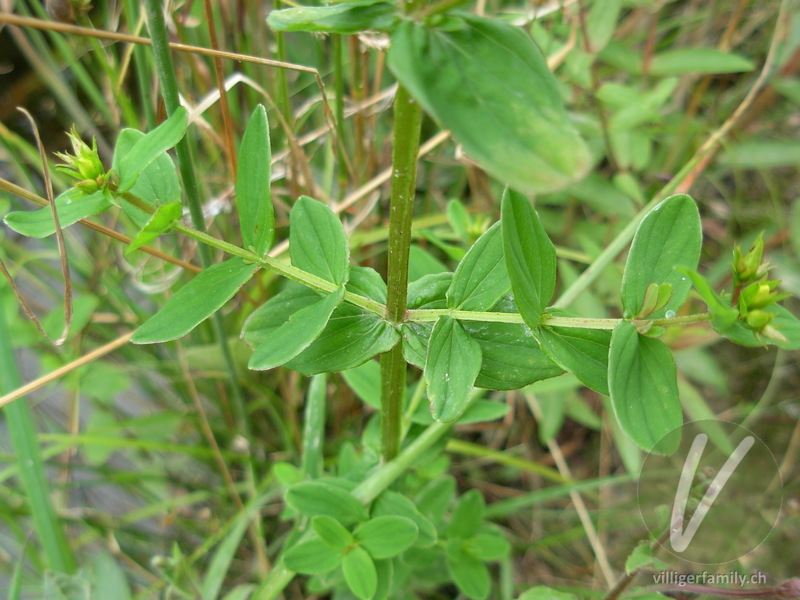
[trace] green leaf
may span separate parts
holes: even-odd
[[[516,600],[578,600],[576,595],[559,591],[549,587],[541,586],[537,586],[527,590]]]
[[[263,105],[258,105],[247,125],[239,149],[239,162],[235,186],[235,193],[243,246],[247,249],[252,249],[261,256],[270,248],[274,237],[274,214],[270,190],[271,164],[271,154],[269,132],[266,111]]]
[[[282,365],[295,357],[317,339],[326,327],[333,312],[341,302],[344,294],[344,288],[340,289],[294,312],[285,323],[273,331],[255,350],[248,364],[249,368],[255,370],[266,370]]]
[[[330,482],[315,480],[301,482],[290,487],[286,496],[286,503],[291,507],[307,517],[314,517],[320,515],[329,516],[334,518],[344,525],[348,525],[358,521],[367,520],[368,516],[366,509],[357,499],[344,489]]]
[[[459,264],[453,277],[451,285],[447,293],[447,302],[448,308],[472,311],[487,311],[502,297],[509,291],[511,286],[504,260],[503,241],[499,221],[483,234],[470,249]]]
[[[324,467],[323,449],[325,436],[325,424],[327,392],[326,387],[327,379],[325,375],[317,375],[312,378],[308,391],[303,412],[303,428],[301,462],[303,473],[312,479],[317,478],[322,474]]]
[[[430,338],[424,374],[427,384],[432,416],[440,422],[451,422],[458,418],[467,408],[470,392],[480,370],[481,360],[480,346],[464,330],[460,323],[449,317],[443,316],[436,322]]]
[[[534,330],[538,327],[541,314],[554,296],[556,277],[556,255],[555,248],[547,235],[535,210],[525,197],[508,189],[503,197],[501,219],[505,253],[505,259],[516,303],[523,318],[528,326]]]
[[[313,539],[299,543],[288,550],[284,555],[283,561],[288,570],[303,574],[310,575],[326,573],[338,567],[341,561],[340,555],[321,539]]]
[[[636,547],[626,560],[625,567],[625,571],[629,574],[635,570],[647,567],[655,569],[667,569],[668,565],[663,561],[656,557],[650,543],[646,541],[642,541]]]
[[[478,534],[465,542],[463,547],[466,552],[478,559],[485,562],[499,560],[509,555],[512,547],[504,536],[495,534]]]
[[[350,276],[345,289],[351,292],[371,299],[381,303],[386,303],[387,287],[386,283],[377,271],[369,267],[357,266],[350,266]]]
[[[345,580],[349,588],[356,596],[362,600],[369,600],[374,596],[377,589],[377,574],[374,562],[367,552],[360,547],[356,547],[342,557],[342,566]]]
[[[652,283],[659,285],[666,283],[672,286],[672,296],[661,309],[655,311],[647,318],[661,318],[669,311],[676,312],[683,304],[691,288],[691,283],[685,274],[677,269],[696,269],[699,259],[702,240],[702,229],[696,204],[689,195],[682,194],[669,197],[649,211],[638,227],[626,262],[621,293],[624,317],[629,318],[637,317],[642,307],[648,286]]]
[[[62,229],[68,227],[81,219],[101,213],[113,205],[100,190],[88,195],[76,188],[71,188],[58,196],[54,201],[59,218],[59,223]],[[56,231],[51,208],[47,206],[33,211],[15,211],[6,215],[4,221],[8,227],[24,236],[35,238],[43,238],[53,234]]]
[[[388,31],[398,19],[396,5],[392,3],[373,0],[351,0],[328,6],[303,6],[270,12],[267,22],[274,31],[302,31],[344,34],[356,34],[366,30]]]
[[[388,516],[378,516],[360,525],[354,532],[355,540],[375,559],[384,559],[393,557],[398,555],[414,544],[418,534],[418,528],[413,520],[400,516]]]
[[[477,490],[472,490],[468,491],[460,497],[452,514],[447,533],[448,537],[456,537],[465,539],[471,537],[476,533],[484,518],[485,506],[485,502],[482,494]]]
[[[293,265],[338,285],[342,285],[347,282],[349,274],[349,247],[342,224],[328,206],[307,196],[301,196],[292,208],[290,215],[290,252]]]
[[[342,552],[352,545],[354,541],[353,535],[335,518],[327,515],[317,515],[311,521],[311,526],[317,536],[330,546],[335,551]]]
[[[181,202],[182,198],[181,186],[177,170],[171,158],[167,152],[163,152],[141,172],[135,183],[129,192],[148,204],[154,207],[160,204],[167,204],[173,202]],[[121,131],[116,142],[112,164],[112,168],[118,170],[119,164],[135,145],[146,134],[134,129],[126,128]],[[120,204],[122,209],[137,227],[142,228],[152,216],[129,202],[123,200]]]
[[[361,365],[372,357],[393,347],[400,337],[397,331],[379,316],[349,304],[342,303],[335,309],[323,331],[305,350],[286,363],[286,367],[296,370],[306,375],[347,370]],[[319,295],[305,286],[291,285],[259,308],[247,319],[243,331],[244,340],[252,347],[256,347],[265,341],[297,311],[319,301]],[[351,290],[352,279],[346,287]]]
[[[491,577],[485,564],[478,559],[467,553],[463,548],[463,542],[459,539],[452,539],[447,545],[447,563],[450,574],[458,589],[467,597],[476,600],[482,600],[488,596],[491,588]]]
[[[349,386],[363,402],[379,411],[380,408],[380,395],[381,391],[380,366],[377,361],[369,361],[358,367],[342,372],[342,375]]]
[[[168,232],[172,227],[182,216],[182,206],[180,202],[174,202],[160,206],[143,228],[132,241],[126,250],[126,255],[155,239],[164,233]]]
[[[573,127],[562,105],[556,82],[538,48],[524,30],[501,21],[460,13],[447,30],[428,28],[411,21],[402,22],[394,32],[387,64],[398,80],[433,118],[450,131],[466,152],[488,172],[513,188],[532,193],[541,193],[558,189],[582,177],[590,167],[590,153]]]
[[[668,76],[688,74],[712,74],[735,73],[752,71],[754,67],[753,61],[740,55],[711,48],[680,48],[656,54],[652,59],[649,71],[652,76]]]
[[[416,503],[419,511],[433,522],[438,523],[443,517],[455,495],[456,487],[455,479],[448,475],[430,481],[419,493],[416,498]]]
[[[156,128],[139,139],[133,146],[128,153],[121,157],[117,168],[120,181],[117,189],[120,193],[130,190],[143,170],[155,160],[160,155],[177,144],[181,140],[185,133],[188,121],[188,111],[183,107],[179,107],[169,118]]]
[[[537,335],[546,354],[557,364],[564,369],[571,372],[586,386],[602,394],[608,394],[608,359],[611,331],[603,330],[545,326],[538,329]],[[551,309],[552,315],[571,315],[566,311]]]
[[[627,321],[621,321],[613,331],[609,355],[609,390],[616,417],[623,431],[645,451],[668,455],[677,450],[680,440],[680,427],[682,423],[682,411],[678,393],[676,368],[670,349],[659,340],[639,335],[633,325]]]
[[[177,339],[185,335],[218,310],[251,278],[259,266],[247,263],[239,258],[233,258],[224,262],[213,265],[204,270],[185,285],[152,317],[137,329],[132,339],[133,343],[141,344],[162,342]]]
[[[404,517],[414,522],[419,530],[414,543],[415,547],[430,547],[437,541],[437,532],[435,526],[421,513],[410,499],[397,492],[386,490],[378,498],[373,505],[372,512],[373,517],[390,516],[397,516]]]

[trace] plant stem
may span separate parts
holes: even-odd
[[[4,410],[13,447],[18,460],[20,478],[28,500],[35,529],[45,554],[49,567],[56,571],[70,573],[76,570],[74,555],[70,549],[65,532],[52,504],[49,486],[45,475],[44,464],[40,451],[29,405],[24,402],[16,402],[7,406]],[[0,378],[0,393],[8,393],[20,387],[21,382],[5,317],[6,313],[0,295]]]
[[[168,36],[163,13],[162,0],[145,0],[147,23],[151,38],[156,67],[168,116],[173,114],[180,106],[178,84],[172,61]],[[185,135],[176,147],[180,172],[193,225],[200,232],[205,233],[206,229],[201,200],[188,138]],[[229,376],[234,402],[232,403],[237,424],[242,432],[248,437],[249,425],[244,406],[244,395],[239,383],[221,315],[217,312],[212,318],[214,333],[220,348]],[[212,263],[212,257],[208,247],[200,245],[198,251],[202,265],[206,267]]]
[[[406,319],[408,276],[408,263],[416,179],[417,157],[420,136],[421,112],[419,105],[408,93],[403,86],[398,86],[394,106],[391,201],[388,243],[387,295],[386,318],[391,324],[398,325]],[[388,461],[395,457],[399,449],[401,437],[401,415],[405,386],[405,375],[407,366],[402,354],[402,346],[400,342],[381,358],[381,422],[383,458]]]

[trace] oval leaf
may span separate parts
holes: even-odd
[[[164,233],[169,231],[177,220],[178,221],[182,215],[182,206],[180,202],[172,202],[159,207],[142,229],[132,241],[126,250],[126,255],[155,239]]]
[[[349,247],[342,224],[328,206],[307,196],[300,196],[290,213],[290,254],[293,265],[308,272],[339,285],[346,284],[349,274]]]
[[[122,192],[129,191],[135,183],[141,172],[160,155],[177,144],[181,140],[185,133],[188,121],[188,111],[183,107],[179,107],[169,118],[153,130],[145,135],[136,142],[128,153],[121,157],[117,168],[120,181],[117,191]]]
[[[670,349],[659,340],[640,335],[629,321],[621,321],[613,331],[609,355],[609,387],[612,405],[618,422],[625,433],[644,450],[661,454],[670,454],[677,449],[680,441],[679,428],[682,423],[682,411],[678,393],[676,368]],[[677,434],[667,435],[676,430]]]
[[[323,481],[306,481],[290,486],[286,496],[286,503],[305,516],[312,517],[323,515],[333,517],[345,526],[358,521],[366,520],[368,516],[366,509],[359,501],[346,490],[331,483]]]
[[[470,392],[480,370],[481,362],[481,353],[479,345],[465,332],[460,323],[449,317],[443,315],[435,324],[429,342],[424,374],[427,384],[433,418],[442,422],[451,422],[463,414],[467,407]]]
[[[378,516],[359,526],[354,533],[355,540],[375,559],[384,559],[397,556],[415,543],[418,533],[418,526],[410,519],[399,516]]]
[[[303,6],[270,12],[267,22],[274,31],[305,31],[335,33],[347,35],[359,33],[365,30],[387,30],[397,21],[397,9],[394,3],[371,0],[350,0],[350,1],[328,6]]]
[[[652,282],[658,285],[670,284],[673,294],[663,307],[649,314],[647,318],[661,318],[669,311],[676,312],[684,302],[691,288],[691,282],[680,269],[697,269],[702,241],[702,228],[697,207],[692,198],[684,194],[670,196],[652,209],[644,218],[637,229],[625,267],[621,291],[623,311],[626,318],[635,318],[642,308],[648,287]]]
[[[458,265],[447,294],[447,308],[475,311],[487,311],[510,290],[511,285],[503,256],[503,241],[499,221],[483,234],[470,249]]]
[[[340,555],[321,539],[312,539],[295,545],[284,554],[283,561],[287,568],[295,572],[308,575],[327,573],[340,565]]]
[[[474,600],[482,600],[488,596],[491,588],[491,579],[488,569],[485,564],[465,551],[462,546],[463,542],[459,539],[454,539],[449,542],[447,549],[447,565],[452,578],[460,591],[466,596]]]
[[[233,258],[224,262],[213,265],[204,270],[180,289],[160,310],[137,330],[133,336],[132,341],[138,344],[163,342],[176,339],[185,335],[218,310],[252,277],[259,265],[247,263],[239,258]]]
[[[271,164],[271,155],[268,122],[264,105],[259,105],[249,120],[239,148],[239,160],[235,188],[236,204],[240,222],[242,241],[245,248],[254,250],[257,254],[262,255],[268,250],[272,243],[274,235],[274,214],[270,190]]]
[[[452,132],[465,151],[487,171],[513,188],[532,193],[541,193],[558,189],[582,177],[590,165],[589,151],[571,123],[562,105],[556,82],[537,46],[522,29],[503,22],[470,15],[459,15],[462,26],[445,31],[425,27],[410,21],[401,23],[394,33],[388,56],[388,66],[400,82],[431,116]]]
[[[453,512],[450,524],[447,531],[448,537],[464,538],[468,538],[475,534],[484,518],[485,506],[485,501],[482,494],[477,490],[472,490],[468,491],[460,497]]]
[[[353,535],[336,519],[327,515],[318,515],[313,518],[311,522],[312,528],[317,535],[334,550],[342,552],[353,544]]]
[[[555,248],[546,233],[535,210],[525,197],[516,192],[508,190],[503,197],[501,217],[506,264],[516,303],[525,322],[534,331],[540,323],[540,316],[552,298],[555,289],[556,275],[556,255]]]
[[[338,290],[293,313],[284,324],[273,331],[255,350],[249,362],[248,367],[254,370],[266,370],[282,365],[296,356],[317,339],[325,328],[333,312],[341,302],[344,292],[343,287]]]
[[[373,560],[365,550],[359,547],[356,547],[342,557],[342,563],[343,573],[347,584],[350,589],[356,596],[362,600],[369,600],[374,596],[377,589],[377,574]]]

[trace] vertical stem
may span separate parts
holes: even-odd
[[[28,500],[35,529],[45,554],[48,566],[56,571],[70,573],[76,570],[74,556],[70,549],[64,530],[51,502],[50,491],[45,474],[43,461],[37,439],[29,406],[22,399],[8,405],[4,410],[13,447],[19,462],[19,475]],[[4,307],[0,298],[0,378],[0,394],[10,392],[21,386],[21,382],[16,361],[11,344],[11,337],[7,327]]]
[[[408,93],[403,86],[399,86],[394,105],[394,115],[391,200],[388,245],[387,301],[386,318],[395,325],[404,322],[407,305],[408,260],[411,237],[411,226],[416,178],[417,156],[419,145],[421,114],[419,105]],[[395,457],[399,449],[401,434],[401,414],[405,385],[406,363],[402,354],[402,346],[399,342],[394,348],[381,357],[381,376],[382,386],[381,413],[383,458],[388,461]]]
[[[151,38],[156,67],[168,116],[180,107],[177,79],[173,66],[161,0],[146,0],[146,17]],[[233,399],[232,405],[239,430],[248,440],[250,436],[249,420],[246,415],[244,394],[239,383],[221,315],[217,313],[211,318],[215,337],[220,347],[224,362],[229,376]],[[194,228],[202,232],[206,230],[199,190],[192,159],[189,141],[185,135],[176,148],[181,175]],[[200,244],[198,250],[202,265],[206,268],[213,260],[208,246]],[[248,461],[246,474],[251,494],[255,494],[255,471],[252,461]],[[258,545],[259,568],[264,574],[269,568],[269,561]]]

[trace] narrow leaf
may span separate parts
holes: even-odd
[[[679,48],[656,54],[650,62],[650,74],[657,76],[667,76],[689,74],[712,74],[735,73],[752,71],[755,65],[753,61],[740,55],[711,48]]]
[[[172,227],[180,218],[182,214],[182,205],[178,201],[160,206],[143,228],[132,241],[126,250],[126,255],[155,239],[164,233],[168,232]]]
[[[341,302],[344,292],[343,287],[296,312],[255,349],[247,367],[254,370],[266,370],[282,365],[296,356],[311,344],[324,330],[333,312]]]
[[[397,9],[394,3],[371,0],[350,0],[350,1],[328,6],[302,6],[270,12],[267,22],[274,31],[302,31],[336,33],[346,35],[359,33],[365,30],[387,31],[397,20]]]
[[[483,234],[470,249],[458,265],[450,287],[447,293],[448,308],[475,311],[487,311],[502,297],[509,291],[511,286],[504,259],[503,241],[499,221]]]
[[[71,188],[58,196],[54,201],[59,218],[60,227],[65,228],[84,218],[101,213],[113,205],[100,190],[88,195],[76,188]],[[25,236],[35,238],[43,238],[53,234],[55,229],[51,208],[47,206],[33,211],[15,211],[6,215],[4,221],[11,229]]]
[[[257,264],[249,264],[237,257],[207,268],[185,285],[152,317],[141,326],[133,336],[132,341],[139,344],[163,342],[176,339],[185,335],[218,310],[250,279],[258,268]]]
[[[290,252],[293,265],[338,285],[346,284],[349,274],[349,247],[342,224],[328,206],[307,196],[301,196],[294,205],[290,214]]]
[[[236,202],[240,223],[243,246],[248,249],[252,249],[261,256],[268,250],[272,243],[274,235],[274,214],[270,190],[271,158],[269,131],[265,107],[259,105],[251,117],[245,130],[239,149],[239,160],[235,188]]]
[[[528,326],[534,330],[539,326],[541,314],[552,299],[555,290],[556,272],[556,257],[555,248],[546,233],[534,209],[526,198],[519,194],[509,190],[503,196],[501,219],[506,263],[516,303],[523,318]]]
[[[176,145],[183,137],[187,127],[188,113],[184,107],[179,107],[167,120],[137,141],[125,156],[120,157],[118,168],[118,173],[120,180],[118,191],[123,192],[130,190],[143,170],[161,154]]]
[[[616,417],[623,431],[644,450],[661,454],[670,454],[676,450],[680,441],[680,426],[682,422],[682,411],[678,393],[676,368],[670,349],[659,340],[640,335],[629,321],[621,321],[613,331],[609,355],[609,388],[612,403]],[[667,437],[674,430],[678,431]]]
[[[448,21],[448,29],[429,28],[412,21],[404,21],[395,30],[388,56],[388,66],[400,82],[432,117],[449,130],[469,155],[491,174],[512,187],[532,193],[540,193],[560,188],[582,177],[590,165],[590,152],[573,127],[562,105],[556,82],[541,52],[524,30],[499,20],[462,14]]]
[[[471,389],[480,370],[481,360],[480,346],[466,333],[460,323],[449,317],[443,316],[437,321],[430,338],[424,375],[427,383],[432,415],[437,421],[450,422],[455,420],[466,410]]]
[[[632,318],[639,314],[643,304],[648,286],[652,283],[659,285],[670,284],[672,288],[672,295],[663,307],[649,314],[647,318],[661,318],[669,311],[676,312],[684,302],[691,288],[691,282],[680,269],[697,269],[702,241],[702,229],[696,204],[689,195],[681,194],[669,197],[652,209],[644,218],[637,229],[625,267],[621,292],[623,311],[626,318]]]

